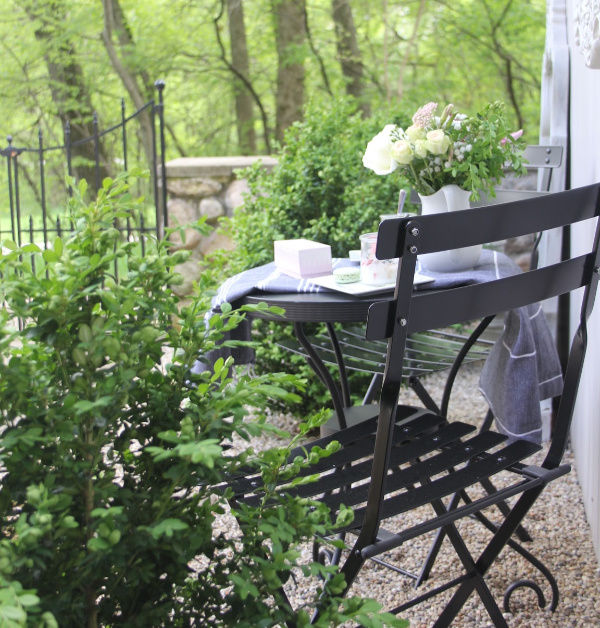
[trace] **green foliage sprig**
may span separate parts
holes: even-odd
[[[109,626],[270,626],[290,620],[305,626],[308,610],[265,605],[298,566],[297,545],[317,533],[326,535],[335,529],[328,512],[302,500],[272,495],[273,476],[281,475],[294,484],[295,472],[330,452],[318,450],[287,463],[294,441],[278,450],[254,453],[249,443],[260,432],[275,429],[266,422],[264,410],[277,401],[296,402],[304,382],[281,372],[257,377],[235,372],[231,358],[217,360],[212,368],[197,375],[190,370],[198,356],[214,349],[248,312],[229,309],[206,319],[213,284],[207,274],[200,279],[197,295],[183,308],[170,288],[180,279],[174,269],[188,254],[170,253],[167,241],[148,240],[144,256],[136,243],[125,240],[116,226],[140,205],[129,193],[128,175],[105,181],[95,202],[84,203],[85,184],[80,182],[69,210],[74,231],[46,249],[4,241],[0,253],[0,356],[0,515],[2,523],[0,546],[0,622],[4,626],[88,627]],[[226,508],[221,483],[243,465],[255,465],[262,473],[262,504],[237,513],[244,534],[217,535],[213,527]],[[322,627],[355,618],[365,625],[403,625],[360,598],[339,601],[340,578],[335,569],[312,565],[303,568],[328,574]],[[316,417],[303,424],[296,438],[301,439],[323,419]],[[230,449],[236,438],[249,445]]]

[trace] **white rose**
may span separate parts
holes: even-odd
[[[447,151],[451,143],[450,139],[441,128],[427,133],[426,137],[425,146],[430,153],[437,155],[442,155]]]
[[[424,139],[420,139],[415,141],[415,146],[414,151],[416,155],[420,158],[425,158],[427,155],[427,149],[425,145],[426,141]]]
[[[418,140],[423,140],[425,137],[425,132],[424,128],[418,125],[410,125],[405,131],[406,136],[414,143]]]
[[[393,159],[400,164],[405,165],[410,164],[413,160],[415,156],[410,144],[407,140],[397,140],[392,146],[391,154]]]
[[[391,132],[396,128],[395,125],[386,125],[383,130],[372,139],[368,144],[362,161],[364,166],[372,170],[379,175],[383,175],[391,173],[398,167],[398,163],[392,158],[392,145]]]

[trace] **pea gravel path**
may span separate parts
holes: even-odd
[[[524,545],[551,570],[557,579],[560,591],[559,605],[555,613],[538,609],[535,595],[530,589],[519,589],[511,599],[511,613],[504,613],[510,628],[588,628],[600,626],[600,570],[595,555],[571,452],[567,452],[566,461],[573,465],[573,472],[553,483],[538,501],[526,520],[526,526],[534,540]],[[370,563],[355,583],[352,592],[377,599],[387,607],[396,605],[410,598],[414,591],[412,581],[386,568]],[[451,405],[451,415],[466,421],[477,423],[485,412],[486,407],[478,388],[478,373],[475,368],[465,367],[456,388]],[[487,580],[497,599],[501,599],[506,587],[517,578],[533,578],[539,583],[548,599],[550,595],[549,587],[533,568],[513,551],[506,548],[500,556],[499,568]],[[448,592],[402,614],[410,623],[411,628],[425,628],[431,626],[452,592]],[[459,562],[446,540],[428,582],[420,588],[424,590],[441,582],[438,578],[460,573]],[[473,596],[453,625],[462,628],[481,628],[493,625],[481,603]],[[400,560],[403,568],[416,571],[428,548],[427,536],[392,552],[392,558]],[[479,523],[466,519],[459,524],[470,550],[476,553],[490,536]],[[271,419],[285,429],[293,431],[296,420],[292,416],[278,415]],[[293,601],[300,603],[311,588],[306,587],[289,591]],[[428,389],[438,391],[442,383],[435,375],[428,378]],[[414,402],[411,391],[407,391],[404,402]],[[542,450],[531,462],[539,463],[544,455]],[[305,557],[310,560],[311,548],[306,546]],[[223,521],[221,525],[229,527],[232,521]]]

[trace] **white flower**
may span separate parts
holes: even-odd
[[[362,161],[364,166],[372,170],[379,175],[383,175],[390,174],[398,167],[398,163],[393,159],[391,151],[393,143],[391,136],[392,131],[396,129],[395,125],[386,125],[383,130],[372,139],[368,144]]]
[[[426,157],[427,155],[427,149],[425,145],[425,140],[421,139],[422,140],[416,140],[415,143],[414,147],[414,151],[417,156],[422,159]]]
[[[407,165],[411,163],[414,159],[415,155],[412,149],[409,141],[405,140],[398,140],[392,145],[391,154],[393,159],[399,164],[403,165]]]
[[[471,190],[476,198],[483,192],[489,191],[504,175],[506,166],[519,176],[523,170],[518,154],[521,149],[522,141],[519,136],[521,132],[512,133],[506,132],[506,138],[493,145],[489,145],[487,129],[504,128],[504,104],[492,103],[474,117],[456,112],[453,105],[447,105],[441,116],[436,116],[437,103],[430,102],[419,109],[413,117],[411,126],[405,128],[389,124],[370,141],[363,157],[363,165],[379,175],[389,174],[398,170],[418,192],[428,194],[453,181],[459,186]],[[489,172],[485,179],[472,181],[471,166],[484,164]]]
[[[426,141],[425,145],[428,151],[436,155],[441,155],[447,152],[451,142],[450,138],[446,135],[442,129],[438,129],[427,132]]]
[[[419,140],[423,140],[426,134],[424,128],[418,125],[411,125],[405,130],[405,134],[408,139],[414,143]]]

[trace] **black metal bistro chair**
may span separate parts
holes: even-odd
[[[600,216],[600,183],[543,197],[444,215],[386,220],[380,225],[377,249],[378,259],[401,258],[394,296],[371,305],[367,326],[367,340],[387,339],[388,347],[380,402],[375,413],[368,420],[311,443],[324,448],[332,439],[340,442],[341,449],[305,472],[319,475],[318,481],[284,491],[327,504],[334,519],[342,504],[354,511],[354,520],[341,530],[348,548],[339,557],[348,592],[367,560],[382,560],[381,555],[431,531],[443,528],[462,567],[463,574],[390,610],[397,614],[454,587],[453,595],[433,625],[437,628],[451,625],[470,595],[477,593],[496,628],[508,625],[485,579],[505,545],[517,550],[543,572],[556,590],[556,583],[547,569],[513,540],[513,534],[547,485],[571,470],[563,461],[587,344],[587,321],[592,311],[600,270],[600,230],[597,226],[592,251],[550,266],[480,284],[435,291],[413,292],[413,278],[417,254],[462,247],[547,230]],[[424,407],[398,406],[408,335],[534,304],[584,287],[579,326],[572,343],[564,380],[564,386],[549,448],[543,462],[537,466],[527,461],[541,446],[525,440],[510,441],[496,431],[477,432],[471,424],[448,420]],[[457,523],[464,517],[475,517],[494,534],[478,557],[468,549]],[[236,504],[256,500],[250,476],[232,483]],[[510,500],[510,510],[497,525],[485,515],[488,509],[503,500]],[[400,514],[419,509],[431,513],[419,522],[403,527]],[[470,490],[484,480],[493,480],[496,490],[486,495]],[[304,447],[291,455],[306,455]],[[458,493],[460,500],[444,499]]]

